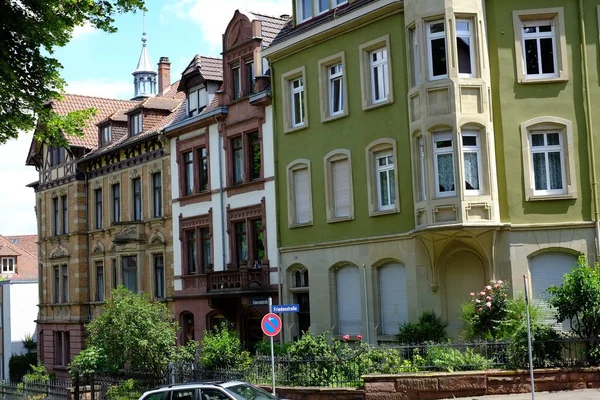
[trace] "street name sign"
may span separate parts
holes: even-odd
[[[281,305],[273,305],[271,311],[273,313],[295,313],[299,312],[299,305],[297,304],[285,304]]]

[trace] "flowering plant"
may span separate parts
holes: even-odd
[[[467,337],[471,339],[497,340],[503,336],[505,323],[510,317],[510,301],[506,292],[508,288],[508,283],[502,280],[498,280],[486,286],[479,292],[471,292],[469,301],[463,307],[462,316],[467,326]]]

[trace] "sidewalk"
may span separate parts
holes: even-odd
[[[596,389],[588,389],[584,390],[565,391],[553,392],[543,392],[535,393],[535,399],[538,400],[600,400],[600,390]],[[531,393],[527,393],[525,394],[497,395],[493,395],[476,397],[466,397],[460,399],[464,400],[532,400]],[[446,400],[456,400],[454,399],[443,399]]]

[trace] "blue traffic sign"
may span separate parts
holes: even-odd
[[[262,330],[264,334],[271,337],[275,336],[280,333],[282,327],[282,323],[280,318],[277,314],[269,313],[262,318],[261,325]]]
[[[281,305],[273,305],[271,311],[274,313],[289,313],[293,312],[295,313],[299,312],[299,305],[297,304],[285,304]]]

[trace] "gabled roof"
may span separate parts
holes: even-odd
[[[293,19],[289,19],[283,28],[272,41],[269,45],[275,45],[308,31],[318,26],[326,23],[332,21],[371,3],[378,1],[376,0],[356,0],[349,3],[346,3],[320,16],[315,17],[296,26],[294,26]]]
[[[49,103],[53,110],[60,115],[65,115],[71,112],[90,108],[94,108],[98,110],[97,114],[91,118],[83,130],[83,136],[79,137],[75,136],[67,136],[66,138],[70,145],[76,147],[82,147],[88,149],[93,149],[97,147],[98,135],[98,129],[96,125],[107,118],[118,110],[129,109],[137,105],[139,102],[81,95],[65,94],[62,100],[53,101]]]
[[[199,73],[204,80],[222,82],[223,78],[223,63],[222,59],[203,56],[196,54],[192,60],[183,72],[181,81],[179,83],[178,90],[182,91],[185,79],[195,73]]]
[[[125,114],[129,115],[135,112],[140,109],[147,109],[167,111],[172,111],[181,103],[182,99],[177,99],[158,97],[149,97],[141,102],[131,109],[125,112]]]
[[[265,48],[269,46],[277,36],[279,33],[291,19],[290,17],[280,17],[270,16],[250,11],[244,13],[251,19],[259,20],[261,23],[262,48]]]
[[[34,242],[38,239],[36,235],[6,236],[0,235],[0,256],[8,256],[17,257],[16,274],[2,274],[0,270],[0,275],[7,277],[11,280],[27,280],[38,279],[38,265],[37,244]]]

